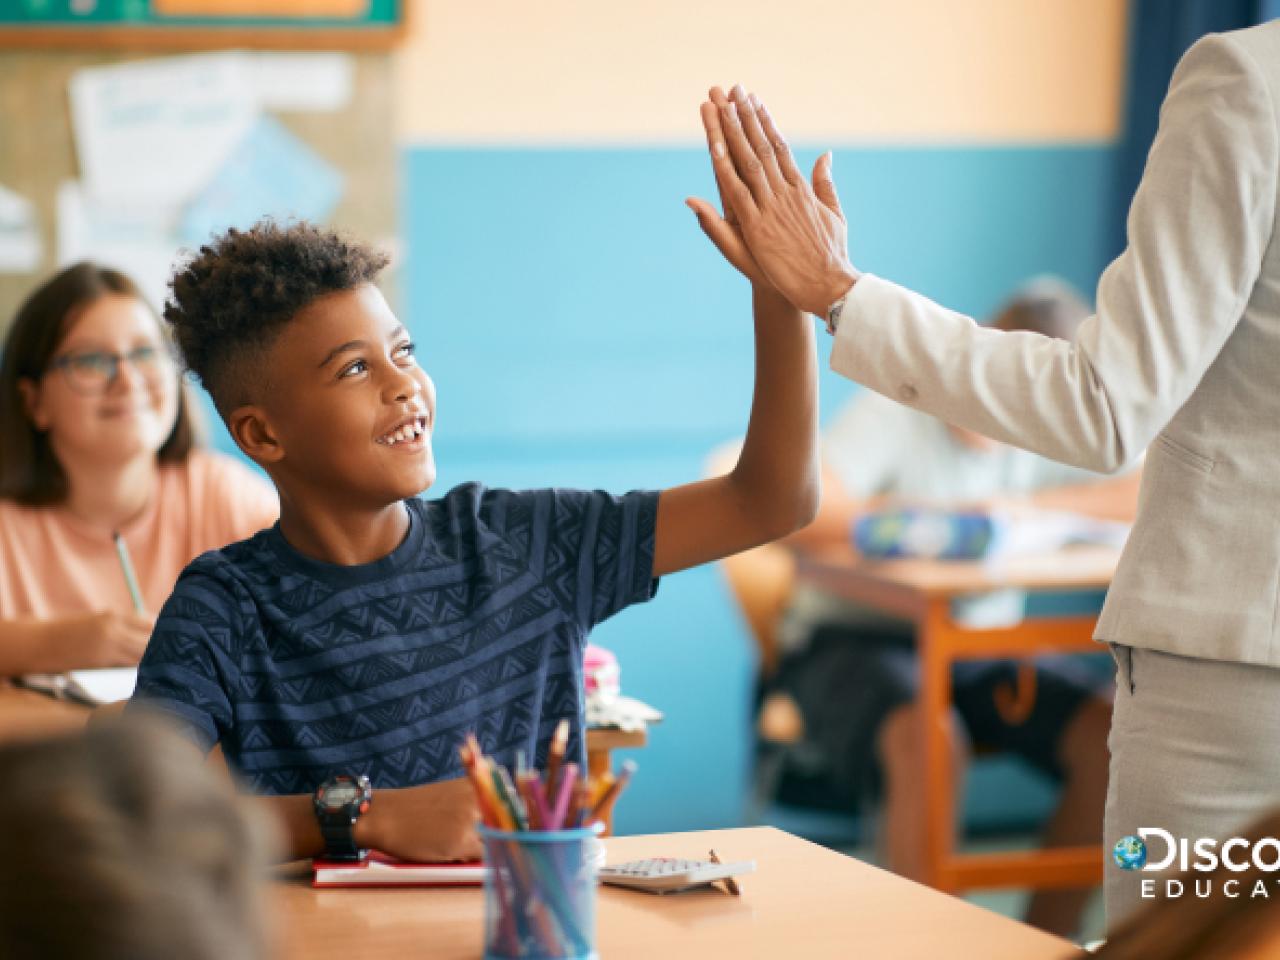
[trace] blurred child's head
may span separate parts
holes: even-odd
[[[1092,312],[1091,307],[1076,290],[1064,281],[1051,276],[1042,276],[1027,282],[999,307],[991,324],[994,328],[1005,331],[1027,331],[1062,340],[1073,340],[1081,324]]]
[[[227,779],[204,762],[193,746],[152,718],[96,723],[81,735],[0,746],[0,849],[4,849],[4,869],[0,871],[0,956],[13,960],[61,957],[90,957],[107,960],[260,960],[268,954],[260,891],[273,838],[268,827],[235,793]]]
[[[209,243],[175,275],[165,312],[186,362],[209,391],[238,446],[272,475],[284,501],[302,497],[359,508],[377,508],[424,491],[435,479],[430,439],[435,407],[434,385],[414,360],[412,342],[374,283],[389,258],[365,245],[306,223],[283,225],[264,220],[247,231],[233,229]]]
[[[1024,331],[1064,340],[1073,340],[1080,325],[1091,313],[1089,305],[1069,284],[1050,276],[1036,277],[1022,286],[998,308],[989,326],[1007,332]],[[1000,447],[996,441],[970,430],[952,426],[952,434],[965,446],[978,451],[991,451]]]
[[[193,443],[194,431],[165,329],[133,283],[122,274],[87,262],[66,268],[34,291],[20,308],[7,334],[0,366],[0,496],[34,505],[64,502],[69,490],[68,471],[96,471],[146,455],[158,455],[160,462],[184,461]]]

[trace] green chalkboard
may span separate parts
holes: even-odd
[[[0,0],[0,45],[36,47],[151,46],[204,47],[232,45],[302,47],[381,46],[393,43],[402,37],[413,0],[159,0]]]

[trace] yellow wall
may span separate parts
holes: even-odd
[[[1121,108],[1126,14],[1123,0],[643,0],[413,0],[419,4],[412,35],[400,54],[397,121],[401,141],[482,144],[642,144],[687,142],[701,136],[696,107],[709,84],[740,81],[761,94],[793,140],[892,143],[1054,142],[1109,140],[1117,133]]]

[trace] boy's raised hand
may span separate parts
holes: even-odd
[[[724,218],[706,200],[688,200],[704,231],[725,257],[752,282],[755,319],[756,379],[746,437],[736,465],[726,475],[662,490],[659,502],[654,546],[653,575],[659,576],[724,557],[791,534],[813,520],[819,494],[817,446],[817,375],[813,323],[776,282],[768,264],[752,252],[751,233],[771,222],[759,210],[777,205],[762,192],[773,189],[766,180],[784,176],[776,154],[767,172],[757,156],[753,168],[762,191],[759,204],[739,179],[733,163],[727,159],[718,108],[714,102],[703,105],[702,114],[723,205]],[[844,225],[839,213],[819,203],[826,215]],[[829,161],[822,161],[817,172],[829,171]],[[714,89],[712,96],[727,104],[722,93]],[[788,153],[782,162],[793,167]]]
[[[725,190],[717,174],[717,184],[723,212],[723,218],[709,202],[700,198],[688,198],[685,203],[694,213],[702,230],[730,264],[738,270],[756,287],[772,287],[747,247],[743,238],[740,224],[732,206],[727,200]],[[711,104],[702,104],[702,119],[708,142],[708,149],[712,148],[714,135],[719,130]]]

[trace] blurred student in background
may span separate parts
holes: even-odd
[[[747,556],[727,562],[774,564],[785,609],[778,631],[777,667],[762,677],[760,718],[766,753],[771,739],[786,742],[778,786],[793,796],[826,794],[825,800],[855,807],[879,800],[882,812],[881,844],[888,868],[917,879],[923,866],[924,802],[916,787],[921,733],[916,705],[919,681],[912,624],[875,613],[806,585],[790,590],[791,561]],[[823,436],[823,494],[816,522],[784,541],[789,547],[812,548],[849,543],[856,518],[878,508],[906,503],[970,509],[1025,504],[1130,520],[1136,508],[1137,473],[1111,481],[949,425],[868,391],[861,391],[831,422]],[[1017,664],[1012,661],[964,661],[952,667],[955,716],[950,730],[959,784],[973,744],[1013,752],[1062,786],[1059,803],[1043,838],[1048,846],[1100,843],[1108,758],[1106,747],[1112,689],[1110,678],[1069,658],[1045,658],[1035,663],[1034,701],[1027,717],[997,704],[1018,689]],[[1090,307],[1066,285],[1046,277],[1026,285],[999,310],[992,326],[1002,330],[1028,330],[1069,341]],[[1038,926],[1069,936],[1077,928],[1088,890],[1040,892],[1031,900],[1027,920]],[[1002,595],[972,607],[970,616],[1007,619],[1009,600],[1021,611],[1022,597]],[[751,553],[782,552],[781,546],[767,546]]]
[[[10,326],[0,361],[0,676],[137,664],[145,647],[153,619],[186,564],[201,553],[242,538],[275,521],[279,508],[272,488],[235,460],[198,448],[193,416],[166,333],[134,283],[117,271],[82,262],[63,270],[29,295]],[[137,574],[143,610],[135,609],[112,538],[120,532]]]
[[[236,796],[227,778],[203,762],[191,745],[153,719],[94,723],[83,735],[0,746],[0,822],[5,823],[4,869],[0,871],[0,955],[9,960],[176,960],[260,960],[269,954],[260,889],[274,841],[267,821]]]

